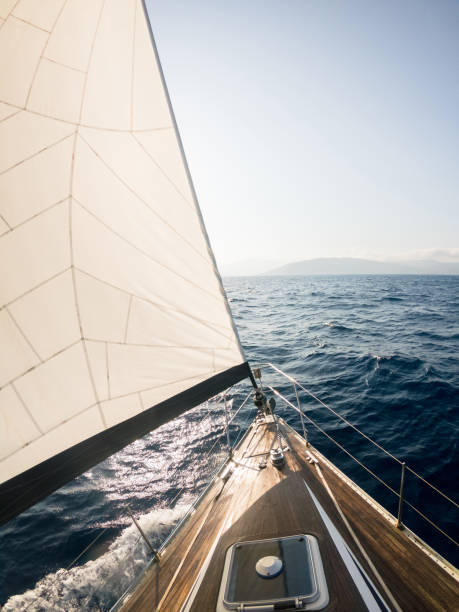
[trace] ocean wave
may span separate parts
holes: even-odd
[[[459,372],[457,308],[459,304],[459,279],[367,277],[310,279],[293,277],[272,279],[226,279],[225,284],[246,357],[252,363],[271,362],[292,375],[323,400],[421,474],[428,475],[433,466],[442,468],[432,473],[433,482],[449,495],[454,496],[454,475],[459,469],[456,424],[459,392]],[[35,584],[28,592],[9,598],[6,610],[44,610],[107,609],[116,588],[117,596],[144,565],[149,555],[138,542],[139,553],[130,554],[137,534],[127,531],[125,505],[130,503],[137,516],[147,512],[152,506],[164,508],[177,496],[185,505],[204,485],[203,471],[210,477],[215,464],[201,459],[214,442],[224,422],[223,408],[209,405],[200,413],[188,412],[176,425],[168,424],[140,443],[136,443],[81,478],[79,489],[69,485],[3,528],[4,540],[0,546],[0,581],[4,599]],[[361,473],[318,434],[314,442],[352,478],[372,495],[376,491],[373,478]],[[97,553],[101,556],[68,571],[53,568],[66,567],[90,540],[96,516],[97,528],[111,527]],[[320,408],[313,414],[326,431],[334,432],[336,418],[321,417]],[[370,469],[385,477],[371,451],[362,457]],[[418,534],[443,554],[441,543],[419,527]],[[439,518],[445,515],[443,507],[435,502],[430,509]],[[279,389],[296,401],[293,390],[279,382]],[[342,443],[347,448],[346,429],[336,429]],[[309,411],[313,405],[313,400],[302,395],[300,400]],[[291,424],[300,427],[298,415],[290,413]],[[161,509],[152,522],[168,519]],[[394,473],[394,488],[399,486],[399,470]],[[351,444],[349,451],[364,452]],[[287,415],[278,402],[279,414]],[[246,419],[252,406],[242,413]],[[52,570],[42,581],[37,578]],[[127,576],[120,575],[125,564]],[[193,425],[196,437],[188,430]],[[117,536],[110,549],[107,544]]]
[[[369,359],[373,361],[375,373],[378,369],[380,377],[383,372],[391,374],[398,378],[405,375],[413,376],[414,372],[419,372],[424,377],[426,369],[426,364],[424,360],[418,357],[398,354],[384,355],[370,354]]]
[[[61,569],[44,577],[31,589],[22,594],[10,597],[2,609],[6,612],[16,612],[24,610],[31,612],[67,612],[79,610],[97,610],[106,609],[115,603],[116,599],[121,596],[150,560],[151,554],[135,526],[131,525],[122,532],[105,553],[96,559],[68,570]],[[148,537],[154,542],[162,541],[188,510],[188,506],[181,505],[171,509],[157,509],[144,515],[137,520]]]
[[[337,332],[354,332],[353,328],[344,325],[333,321],[325,321],[323,324],[327,327],[331,328],[332,329]]]
[[[443,334],[436,332],[428,331],[424,330],[420,330],[416,332],[417,337],[426,338],[431,340],[435,340],[440,342],[452,340],[459,340],[459,333]]]
[[[418,308],[414,308],[406,314],[406,318],[411,320],[418,324],[422,321],[440,322],[444,319],[444,315],[440,312],[429,311],[421,310]]]

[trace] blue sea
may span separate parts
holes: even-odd
[[[459,325],[459,276],[318,276],[310,277],[236,277],[223,279],[246,356],[252,362],[271,362],[294,377],[319,398],[430,483],[458,503]],[[227,455],[223,401],[219,398],[200,406],[119,452],[0,529],[0,603],[7,610],[108,610],[149,561],[151,555],[128,515],[132,511],[155,546],[159,546],[188,510]],[[304,392],[300,398],[307,415],[336,441],[397,492],[400,485],[400,465],[355,432]],[[393,493],[308,422],[308,439],[391,512],[396,515],[398,500]],[[453,538],[459,540],[457,508],[407,470],[405,499]],[[402,518],[421,538],[458,566],[457,547],[407,505]],[[231,443],[237,442],[255,411],[249,401],[231,425]],[[293,388],[279,376],[265,373],[262,384],[272,384],[293,402]],[[239,385],[229,394],[228,409],[233,415],[250,388],[246,383]],[[299,417],[277,400],[276,411],[301,432]]]

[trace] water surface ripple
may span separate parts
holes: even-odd
[[[314,393],[402,461],[457,501],[459,382],[459,276],[333,276],[324,277],[252,277],[223,279],[246,356],[252,363],[270,361],[297,378]],[[210,401],[124,449],[0,529],[0,602],[6,610],[106,610],[144,567],[149,555],[126,513],[129,505],[156,546],[180,519],[225,456],[224,417],[222,405]],[[309,415],[349,451],[398,491],[401,466],[353,433],[351,429],[304,396],[301,400]],[[309,440],[390,511],[396,514],[397,498],[309,425]],[[408,473],[406,487],[407,499],[458,540],[457,514],[453,507]],[[458,565],[457,550],[407,508],[405,519],[427,542]],[[249,405],[232,427],[231,436],[234,441],[254,411]],[[72,568],[65,569],[96,535],[100,539]],[[278,412],[299,430],[301,424],[278,403]],[[292,388],[274,376],[274,384],[293,400]],[[243,389],[235,391],[234,408],[243,397]]]

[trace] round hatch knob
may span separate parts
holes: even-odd
[[[283,567],[283,563],[281,559],[275,556],[265,556],[267,557],[260,558],[257,562],[255,568],[258,575],[264,578],[272,578],[276,576],[281,572]]]

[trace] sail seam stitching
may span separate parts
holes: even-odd
[[[145,257],[157,265],[191,285],[198,289],[216,301],[220,301],[220,296],[214,294],[205,289],[166,265],[160,262],[138,246],[119,233],[102,220],[76,198],[71,198],[84,210],[98,222],[105,227],[105,228]]]
[[[86,271],[76,266],[74,266],[77,271],[107,286],[117,290],[128,296],[132,296],[137,299],[158,308],[167,313],[178,313],[197,321],[227,339],[231,340],[231,336],[226,336],[221,329],[229,332],[233,331],[230,327],[226,327],[217,323],[210,323],[206,320],[195,316],[183,310],[171,305],[166,306],[157,302],[151,300],[144,297],[133,294],[125,289],[101,279]]]
[[[10,10],[6,16],[4,20],[5,23],[9,18],[10,16],[14,16],[11,14],[14,12],[20,1],[21,0],[16,0],[13,7]]]
[[[42,435],[32,439],[20,448],[5,456],[4,458],[9,458],[18,453],[26,447],[35,442],[45,435],[54,431],[63,425],[82,415],[86,412],[98,406],[98,403],[94,403],[89,406],[70,416],[47,430],[43,430],[36,424],[37,428]],[[175,384],[185,382],[192,379],[206,376],[214,373],[211,371],[206,371],[205,373],[189,377],[176,381],[168,382],[158,386],[143,389],[129,393],[115,396],[103,401],[104,402],[131,397],[138,396],[142,393],[163,388]],[[29,414],[29,412],[26,405],[12,383],[10,383],[12,388],[14,389]],[[30,415],[34,423],[36,423],[32,415]],[[141,400],[141,404],[143,407],[143,403]]]
[[[83,233],[82,229],[81,232],[79,226],[76,223],[78,208],[75,208],[75,205],[78,205],[90,215],[125,242],[131,245],[134,248],[153,261],[159,266],[163,267],[171,273],[183,279],[182,280],[218,301],[220,306],[220,293],[217,291],[216,295],[207,289],[213,289],[215,282],[203,283],[206,289],[195,282],[194,281],[193,268],[189,276],[192,280],[182,275],[174,270],[154,259],[154,256],[147,255],[149,246],[146,247],[146,252],[135,246],[121,235],[119,235],[107,224],[105,223],[90,211],[93,204],[92,200],[89,198],[89,210],[73,196],[74,190],[78,193],[78,189],[80,185],[80,173],[79,173],[80,164],[83,153],[81,147],[81,142],[84,141],[91,150],[105,163],[104,160],[96,153],[81,134],[82,123],[81,120],[84,113],[88,115],[89,105],[86,101],[87,91],[90,84],[89,75],[91,69],[92,71],[91,76],[94,72],[94,66],[92,66],[94,56],[97,57],[98,44],[101,37],[99,34],[105,22],[103,20],[108,13],[106,0],[103,0],[100,10],[90,50],[86,73],[84,71],[77,71],[85,75],[83,80],[84,82],[81,90],[81,100],[80,99],[79,119],[76,123],[59,119],[50,115],[36,112],[27,109],[27,105],[31,103],[35,106],[36,94],[39,93],[39,85],[41,84],[41,68],[44,60],[53,62],[64,67],[72,69],[45,56],[55,27],[65,7],[68,7],[69,0],[64,0],[50,32],[20,18],[13,16],[13,18],[24,22],[25,24],[47,33],[47,36],[38,35],[37,33],[35,36],[38,42],[38,52],[41,46],[41,53],[37,59],[38,53],[34,54],[31,68],[34,70],[26,98],[24,109],[26,113],[29,113],[29,118],[27,119],[27,114],[25,116],[22,116],[24,118],[21,120],[20,117],[17,122],[11,122],[6,129],[9,131],[10,127],[16,128],[16,123],[26,124],[30,122],[35,130],[38,125],[38,130],[46,136],[47,133],[49,135],[49,131],[57,130],[58,127],[61,132],[68,130],[50,121],[58,121],[68,125],[76,125],[77,129],[52,145],[49,145],[37,153],[30,157],[34,157],[60,142],[69,139],[71,135],[73,139],[71,146],[69,142],[69,155],[68,156],[64,180],[67,183],[67,181],[70,180],[70,191],[68,196],[37,213],[17,226],[17,227],[47,212],[47,211],[62,203],[66,205],[68,200],[68,211],[67,208],[63,207],[60,210],[65,213],[67,223],[68,222],[68,235],[64,222],[63,237],[67,243],[67,234],[69,242],[68,245],[65,244],[67,254],[69,248],[70,266],[61,272],[58,273],[30,289],[23,295],[26,295],[36,290],[40,286],[45,285],[53,279],[62,275],[68,271],[70,271],[72,276],[73,290],[74,291],[73,300],[74,302],[75,313],[78,320],[80,338],[67,347],[61,349],[49,357],[43,360],[14,318],[13,315],[7,310],[8,315],[34,353],[36,354],[41,363],[36,365],[24,373],[18,379],[27,375],[30,370],[34,370],[72,347],[75,347],[71,354],[77,354],[81,367],[84,368],[81,352],[82,348],[85,356],[87,371],[92,384],[93,392],[94,392],[95,403],[91,403],[91,405],[80,412],[73,414],[69,418],[64,418],[57,426],[53,427],[45,433],[48,433],[55,430],[89,410],[93,410],[91,416],[94,416],[95,428],[101,427],[101,424],[107,429],[107,424],[105,420],[104,411],[102,409],[97,386],[96,386],[96,379],[98,384],[102,380],[99,378],[99,370],[95,369],[96,362],[93,359],[94,373],[91,368],[90,353],[92,358],[92,354],[89,349],[92,348],[95,350],[96,347],[91,347],[86,344],[89,340],[87,340],[84,335],[83,324],[86,320],[84,316],[85,312],[84,307],[87,301],[84,299],[84,293],[80,297],[77,288],[81,288],[78,282],[81,279],[77,278],[77,270],[79,269],[75,266],[75,260],[78,260],[80,237]],[[169,225],[169,223],[148,206],[134,190],[129,188],[129,184],[124,185],[141,201],[164,223],[169,226],[171,230],[205,261],[206,267],[198,265],[199,260],[196,258],[196,267],[199,270],[200,268],[206,272],[209,264],[211,267],[216,267],[205,230],[202,225],[201,228],[197,226],[195,242],[198,242],[198,234],[201,239],[202,231],[205,244],[207,242],[207,246],[202,253],[173,227],[173,225]],[[148,153],[141,143],[136,138],[133,130],[135,113],[134,113],[135,84],[135,54],[137,39],[136,39],[136,29],[138,26],[137,20],[137,13],[141,8],[138,4],[139,0],[134,1],[134,31],[133,31],[133,40],[132,41],[133,50],[132,53],[132,74],[131,74],[131,129],[125,132],[130,133],[141,149]],[[201,379],[210,375],[214,372],[216,367],[216,353],[215,347],[188,347],[200,350],[203,358],[204,366],[209,367],[212,364],[213,370],[205,373],[200,372],[186,378],[183,381]],[[193,206],[180,191],[177,185],[167,175],[152,157],[149,155],[150,159],[186,202],[193,208]],[[106,371],[107,371],[108,391],[110,396],[109,342],[105,342],[105,352],[106,352]],[[171,393],[174,386],[182,381],[168,381],[158,386],[149,387],[146,390],[156,391],[158,388],[166,387],[168,389],[171,387]],[[125,330],[125,340],[127,339],[131,307],[135,296],[131,292]],[[132,392],[125,395],[116,397],[130,397],[137,394],[140,401],[140,406],[143,407],[141,391]],[[207,327],[213,331],[213,333],[219,334],[231,343],[235,341],[229,338],[214,328],[214,326],[208,325]],[[215,305],[212,312],[209,307],[209,317],[219,318],[215,314],[216,311],[218,316],[220,312]],[[145,345],[158,348],[187,348],[187,347],[168,346],[166,345]],[[116,376],[114,377],[115,386],[122,389],[130,386],[126,384],[120,384]],[[10,384],[26,409],[29,412],[24,402],[12,382]],[[169,126],[165,128],[156,128],[151,130],[138,130],[138,132],[152,132],[171,128]],[[34,118],[33,115],[49,117],[49,123]],[[89,391],[89,382],[86,377],[86,372],[84,373],[85,387],[88,389],[88,395],[90,395]],[[106,164],[108,168],[124,184],[123,180],[110,166]],[[29,378],[35,379],[37,377],[40,379],[44,371],[35,374]],[[0,174],[13,169],[16,165],[20,165],[26,161],[23,159],[21,162],[12,166]],[[103,389],[103,385],[99,385],[100,394],[103,398],[105,394],[105,389]],[[198,318],[190,315],[188,313],[183,313],[190,318],[200,321]],[[153,168],[147,164],[147,160],[144,161],[147,168],[147,173],[150,168],[150,173]],[[68,173],[68,162],[71,161],[70,177]],[[96,419],[97,412],[100,414],[101,424]],[[108,130],[116,133],[123,133],[124,131],[121,130]],[[19,0],[16,3],[10,13],[15,10],[19,3]],[[176,266],[180,271],[180,258],[178,257],[179,262]],[[107,410],[106,412],[109,422],[111,417]],[[161,377],[157,379],[160,383],[165,380]],[[56,416],[58,418],[66,415],[59,414],[60,410]],[[46,422],[46,415],[39,415]],[[19,110],[12,115],[20,114],[23,111]],[[81,298],[82,311],[80,312],[80,304],[79,299]],[[141,345],[131,345],[125,342],[126,346],[141,346]],[[179,139],[179,143],[181,145],[180,139],[177,132],[175,137]],[[78,405],[82,403],[77,395]],[[119,169],[122,176],[124,173],[122,168]],[[167,193],[172,195],[172,190],[167,190]],[[192,194],[194,195],[194,189],[191,184]],[[221,319],[226,320],[223,314],[221,314]],[[76,331],[72,335],[75,337],[78,336]],[[143,9],[146,11],[145,3],[143,2]],[[139,187],[134,180],[134,187]],[[81,340],[82,347],[77,346]],[[99,354],[101,351],[97,350],[97,355],[99,359]],[[20,298],[15,298],[11,303],[16,302],[16,300]],[[109,223],[113,223],[113,219],[109,219]],[[31,338],[36,339],[33,332]],[[41,346],[40,342],[36,342],[37,346]],[[129,12],[132,14],[132,4]],[[128,23],[124,27],[129,27],[131,25]],[[138,298],[148,303],[144,298]],[[88,398],[88,404],[93,398]],[[41,432],[41,429],[37,426],[37,430]],[[179,240],[177,240],[177,245],[180,246]],[[211,270],[209,269],[209,276],[211,276]],[[72,149],[70,161],[70,149]],[[80,154],[80,158],[77,159],[77,155]],[[31,29],[28,33],[33,34]],[[140,193],[142,193],[142,188],[140,187]],[[116,355],[115,349],[112,353]],[[101,374],[103,380],[103,369]],[[182,205],[182,212],[185,207]],[[188,235],[189,232],[185,232],[185,235]],[[104,128],[94,128],[104,130]],[[181,258],[186,261],[186,257]],[[80,142],[77,137],[80,136]],[[41,160],[38,163],[41,166]],[[153,198],[154,203],[157,200]],[[119,330],[122,333],[122,327]],[[155,380],[152,374],[151,378]],[[32,414],[31,419],[34,421]],[[167,219],[167,211],[165,214]],[[201,233],[199,233],[199,229],[201,229]],[[46,351],[41,351],[46,354]],[[210,386],[210,389],[215,388]],[[228,332],[231,333],[230,328]],[[31,94],[34,93],[34,97]],[[88,126],[90,129],[92,126]],[[96,279],[101,282],[100,279]],[[35,409],[35,403],[33,404]],[[134,150],[137,148],[133,147]],[[192,294],[190,289],[189,292]],[[63,361],[64,359],[58,361]],[[175,374],[177,376],[178,372]]]
[[[67,6],[69,0],[65,0],[62,5],[52,27],[52,31],[48,32],[48,37],[46,43],[43,48],[35,71],[33,76],[27,97],[25,102],[24,109],[26,109],[28,104],[31,93],[42,58],[43,59],[47,49],[52,32],[65,7]]]
[[[0,391],[9,385],[11,385],[25,376],[34,370],[45,364],[61,354],[75,346],[80,342],[93,342],[106,345],[106,359],[108,364],[108,349],[109,345],[134,347],[141,348],[179,349],[186,349],[199,350],[207,352],[217,350],[227,350],[226,348],[218,347],[194,346],[175,346],[165,345],[135,344],[112,341],[96,340],[92,338],[87,338],[83,337],[74,341],[60,349],[45,359],[43,359],[37,355],[41,362],[32,366],[25,371],[4,383],[0,388]],[[107,377],[109,380],[109,372],[107,367]],[[149,387],[145,390],[149,390],[155,387]],[[18,327],[23,336],[22,330]],[[181,381],[172,381],[176,383]],[[29,343],[26,336],[24,336],[28,342]],[[32,346],[30,347],[36,352]],[[192,376],[188,378],[195,378]],[[8,310],[8,314],[11,315]],[[16,323],[14,319],[12,320]]]
[[[2,386],[1,385],[0,390],[1,390],[10,384],[12,384],[19,380],[31,372],[35,370],[41,366],[46,364],[46,363],[76,345],[83,340],[79,337],[77,340],[59,350],[43,360],[40,360],[40,363],[35,364],[19,375],[8,381]]]
[[[184,195],[176,184],[168,175],[163,169],[160,165],[146,148],[140,140],[139,141],[133,132],[131,135],[137,143],[143,150],[145,153],[152,161],[157,167],[164,176],[167,179],[177,192],[190,207],[194,213],[195,209],[194,204],[188,200],[188,198]]]
[[[134,296],[131,294],[129,302],[127,315],[126,320],[124,338],[124,344],[127,344],[127,338],[129,322],[130,315],[133,298]]]
[[[105,340],[97,339],[89,337],[84,337],[83,340],[88,342],[99,343],[118,346],[136,347],[145,348],[174,349],[187,349],[208,351],[211,350],[228,350],[227,346],[214,346],[186,345],[149,344],[141,343],[126,342],[110,340]]]
[[[0,213],[0,218],[5,224],[8,228],[10,232],[13,228],[7,221],[4,216]],[[4,232],[7,233],[9,232]]]
[[[55,19],[51,29],[51,33],[53,33],[55,26],[56,28],[57,23],[59,20],[67,5],[69,0],[65,0],[61,8],[58,12]]]
[[[75,176],[75,162],[77,143],[79,135],[80,126],[78,125],[75,133],[73,147],[70,180],[69,222],[69,241],[72,279],[74,294],[74,301],[79,328],[86,365],[93,392],[103,426],[106,430],[107,425],[100,403],[98,392],[90,362],[86,344],[84,340],[84,336],[79,304],[79,299],[76,280],[74,261],[73,234],[73,191]],[[79,122],[81,121],[85,99],[88,77],[94,49],[95,43],[99,29],[100,23],[105,6],[105,0],[104,0],[99,13],[96,27],[91,44],[90,52],[81,95],[81,99],[79,113]]]
[[[46,41],[42,49],[36,66],[30,84],[27,95],[25,101],[24,107],[27,108],[29,103],[32,90],[35,84],[35,82],[41,63],[44,54],[46,50],[51,36],[51,32],[37,28],[41,31],[46,32],[47,36]],[[28,24],[31,25],[33,24]]]
[[[123,134],[150,133],[171,130],[174,128],[170,125],[152,128],[132,130],[126,129],[112,128],[82,123],[77,121],[71,121],[43,113],[21,105],[13,104],[10,102],[0,98],[0,103],[1,103],[14,108],[20,111],[25,111],[33,115],[39,116],[47,119],[73,126],[77,126],[88,129],[105,132],[111,132]],[[9,116],[0,121],[0,123],[11,117]],[[61,64],[60,65],[72,69],[72,67]],[[48,56],[41,59],[49,60]],[[83,74],[87,74],[83,71],[79,71]]]
[[[34,220],[44,214],[45,214],[54,208],[65,202],[69,200],[69,195],[62,199],[52,204],[17,224],[9,226],[11,231],[12,232]]]
[[[0,311],[7,308],[15,303],[15,302],[28,295],[37,289],[43,286],[52,280],[56,279],[58,277],[71,269],[71,266],[67,266],[66,268],[62,270],[50,277],[39,283],[24,293],[18,296],[9,302],[0,307]]]
[[[209,370],[204,372],[190,376],[177,380],[163,382],[162,379],[156,379],[162,381],[160,385],[151,386],[127,393],[115,395],[110,397],[109,400],[121,399],[126,397],[133,396],[139,393],[145,393],[149,391],[155,391],[166,387],[198,378],[205,377],[209,375],[215,373],[211,370]]]
[[[81,338],[82,342],[85,358],[90,380],[92,385],[93,391],[96,401],[97,406],[101,417],[102,423],[105,429],[107,428],[107,424],[100,404],[101,400],[100,400],[98,391],[95,383],[95,379],[90,363],[89,356],[86,344],[84,337]]]
[[[86,71],[76,68],[67,64],[62,63],[47,56],[42,56],[42,60],[46,61],[68,69],[76,72],[80,74],[86,74]],[[63,120],[64,122],[73,123],[65,120]]]
[[[12,452],[11,454],[6,456],[5,458],[9,458],[18,453],[26,447],[38,441],[43,437],[50,433],[51,433],[63,425],[71,421],[80,416],[86,412],[96,407],[97,407],[97,403],[94,403],[80,411],[70,416],[54,426],[47,430],[40,430],[42,435],[36,437],[32,439],[21,447]]]
[[[15,383],[10,383],[10,385],[20,402],[23,406],[27,413],[29,417],[41,435],[43,435],[44,431],[39,425],[34,416],[25,402],[14,384]],[[38,435],[37,437],[30,440],[19,449],[14,452],[17,452],[32,442],[40,438]],[[8,455],[5,457],[9,457],[12,455]]]
[[[198,255],[208,264],[208,258],[198,250],[181,234],[166,220],[156,211],[117,173],[89,143],[80,133],[80,138],[85,142],[88,147],[93,153],[119,182],[131,193],[156,217],[174,233]]]
[[[86,93],[87,84],[89,73],[89,71],[93,55],[93,52],[103,12],[105,8],[106,0],[104,0],[101,6],[100,11],[98,17],[96,26],[91,44],[90,51],[87,64],[85,73],[85,77],[82,91],[81,96],[81,101],[79,114],[78,125],[80,128],[83,111],[83,109]]]
[[[13,323],[24,339],[29,347],[33,352],[38,359],[39,359],[40,363],[43,363],[43,359],[33,345],[21,327],[18,323],[13,315],[8,308],[5,308],[5,310],[9,316]],[[38,363],[36,366],[33,367],[37,367]]]
[[[39,155],[45,151],[59,144],[65,140],[75,135],[76,134],[76,130],[69,134],[50,144],[44,147],[21,161],[16,163],[4,170],[0,170],[0,176],[19,166],[35,157]],[[27,112],[29,111],[24,111]],[[20,113],[15,113],[18,114]]]
[[[26,24],[36,29],[49,35],[51,34],[51,30],[47,30],[35,24],[15,15],[11,15],[11,18]]]
[[[10,119],[24,110],[23,108],[19,108],[5,102],[1,102],[1,103],[11,107],[11,108],[15,109],[11,114],[6,116],[1,119],[0,120],[0,124]]]

